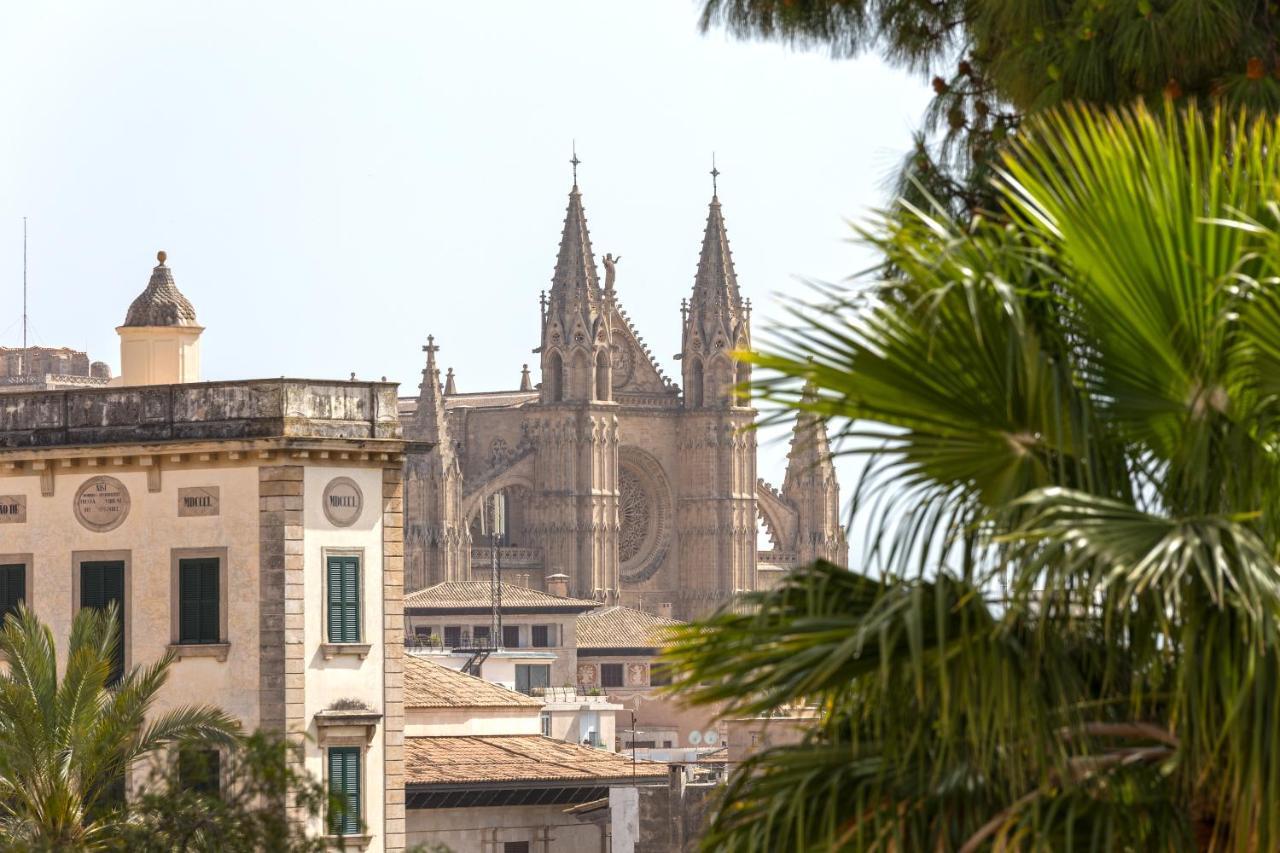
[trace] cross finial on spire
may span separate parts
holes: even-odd
[[[422,347],[422,350],[432,356],[441,348],[434,344],[434,335],[428,335],[428,343]]]
[[[713,179],[713,197],[718,197],[718,177],[720,173],[716,165],[716,161],[715,152],[713,152],[712,157],[713,169],[709,172]]]
[[[572,157],[570,161],[572,167],[573,183],[574,188],[576,188],[578,183],[577,176],[577,167],[582,161],[576,156],[576,139],[572,143]]]

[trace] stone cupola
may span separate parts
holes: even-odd
[[[124,324],[116,328],[121,344],[121,385],[128,386],[198,382],[200,377],[199,340],[203,328],[198,324],[194,307],[177,288],[171,270],[166,264],[166,252],[157,253],[158,264],[154,267],[147,288],[130,304]]]

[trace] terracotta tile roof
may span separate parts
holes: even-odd
[[[407,653],[404,657],[404,704],[407,709],[424,708],[542,707],[542,701],[474,676],[462,673]]]
[[[576,635],[578,648],[652,648],[662,645],[662,636],[665,630],[685,623],[620,605],[597,609],[580,617],[577,621]]]
[[[440,583],[414,592],[405,598],[405,608],[427,608],[444,611],[453,610],[470,610],[491,607],[490,581],[457,581]],[[504,583],[501,590],[503,608],[523,608],[568,611],[581,611],[597,608],[600,602],[594,600],[562,597],[525,587]]]
[[[633,766],[629,756],[563,742],[539,735],[409,737],[405,739],[405,783],[415,785],[507,782],[590,781],[632,778]],[[667,776],[667,764],[638,760],[635,764],[635,777],[648,779]]]

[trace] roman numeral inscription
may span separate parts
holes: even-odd
[[[216,486],[180,488],[178,492],[178,517],[204,517],[220,515],[220,489]]]

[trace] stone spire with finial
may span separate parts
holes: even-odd
[[[421,347],[426,354],[426,362],[423,370],[417,403],[417,409],[411,423],[406,431],[409,438],[434,443],[439,447],[442,454],[450,453],[444,403],[439,370],[436,360],[436,354],[440,348],[435,342],[434,337],[429,334],[427,344]]]
[[[686,407],[693,408],[706,406],[745,405],[743,395],[733,389],[749,380],[750,368],[736,353],[750,348],[750,330],[749,311],[740,294],[718,191],[718,178],[721,173],[715,163],[713,154],[712,180],[713,190],[692,293],[681,307],[683,328],[681,354]]]
[[[542,331],[540,352],[544,398],[550,401],[589,400],[601,384],[595,381],[594,372],[600,350],[607,350],[612,344],[612,330],[609,307],[603,297],[577,179],[577,167],[581,163],[575,149],[571,162],[574,182],[570,194],[550,290],[541,304]]]
[[[530,372],[528,364],[523,364],[522,366],[519,390],[522,391],[532,391],[533,389]]]

